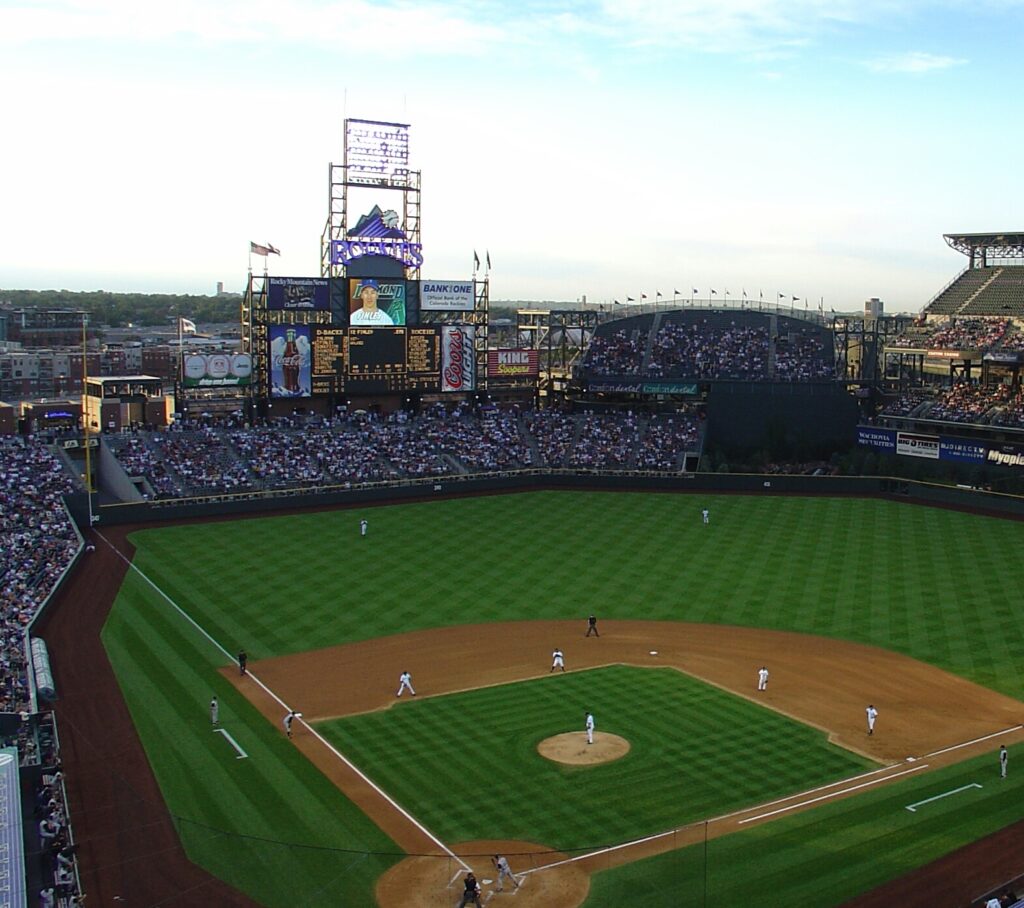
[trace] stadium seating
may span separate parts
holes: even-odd
[[[967,269],[960,275],[928,305],[925,311],[928,316],[947,315],[1024,317],[1024,265],[1001,265]]]

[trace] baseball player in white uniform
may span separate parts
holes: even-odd
[[[295,718],[301,718],[301,713],[292,710],[283,718],[283,723],[288,739],[292,738],[292,725]]]
[[[588,745],[593,743],[595,724],[594,715],[588,711],[586,712],[585,727]]]
[[[367,535],[368,527],[368,520],[364,518],[360,520],[360,533],[361,537],[365,537]]]
[[[498,887],[496,891],[500,892],[503,891],[503,883],[505,878],[510,879],[515,889],[519,889],[519,885],[512,872],[507,858],[501,855],[493,855],[492,862],[498,873]]]
[[[758,682],[757,691],[766,691],[768,681],[769,673],[766,667],[762,666],[758,673]]]
[[[551,673],[557,668],[564,672],[565,671],[564,662],[564,654],[560,649],[556,648],[552,654],[552,665],[550,671]]]
[[[705,525],[709,524],[709,509],[705,508],[701,510],[702,517],[702,521]]]
[[[218,699],[215,695],[210,702],[210,716],[212,725],[217,725],[219,722],[219,704]]]
[[[877,709],[873,705],[869,705],[866,709],[866,714],[868,730],[868,736],[873,735],[874,726],[878,713]]]
[[[1001,745],[999,753],[1000,774],[1001,778],[1007,778],[1008,757],[1008,753],[1005,745]]]
[[[411,682],[411,674],[407,671],[403,671],[400,676],[400,684],[396,696],[400,698],[404,690],[408,690],[412,696],[415,696],[416,694]]]

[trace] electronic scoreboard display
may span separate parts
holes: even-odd
[[[440,330],[436,327],[350,328],[348,328],[343,358],[346,364],[345,391],[352,395],[412,391],[437,392],[440,387]]]
[[[345,389],[346,366],[345,353],[345,329],[320,326],[313,326],[312,349],[312,391],[313,395],[324,394],[342,394]]]

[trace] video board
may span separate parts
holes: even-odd
[[[349,325],[355,328],[387,328],[407,325],[406,305],[406,288],[404,280],[364,278],[350,278],[349,283]]]
[[[437,392],[440,385],[440,333],[437,327],[381,328],[365,328],[353,327],[347,331],[344,358],[347,365],[345,387],[347,392],[354,395],[410,391]]]

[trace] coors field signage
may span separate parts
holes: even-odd
[[[441,372],[441,392],[462,392],[475,390],[475,353],[474,349],[475,327],[467,325],[446,325],[442,327],[441,348],[442,355]]]
[[[420,285],[420,309],[427,311],[469,311],[474,309],[474,281],[433,281],[423,280]]]
[[[515,349],[496,349],[487,351],[487,374],[489,378],[501,379],[506,378],[537,377],[539,369],[538,351],[534,349],[517,348]]]

